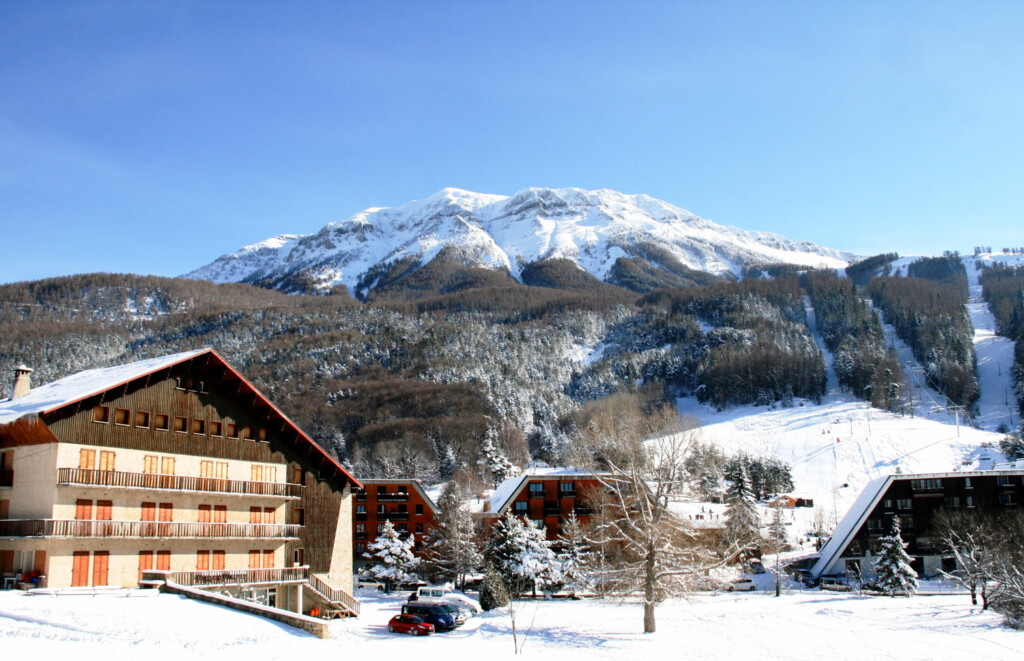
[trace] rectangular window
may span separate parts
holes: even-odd
[[[407,495],[408,493],[408,487],[405,485],[399,485],[397,488],[397,492],[400,494]]]
[[[240,430],[239,435],[240,440],[253,440],[251,426],[243,426]]]
[[[214,508],[214,523],[226,523],[227,513],[227,507],[222,505],[215,505]]]
[[[997,478],[997,485],[1003,487],[1012,486],[1013,482],[1011,477],[1006,475],[998,475]]]
[[[92,520],[93,503],[92,500],[80,499],[76,501],[76,520]]]
[[[163,551],[157,551],[156,556],[156,569],[168,571],[171,569],[171,552],[167,550]]]
[[[225,570],[225,555],[226,555],[224,550],[214,550],[212,553],[212,570]]]
[[[160,473],[166,475],[175,475],[175,457],[162,457],[160,464],[161,464]]]
[[[914,527],[914,517],[907,515],[903,515],[899,516],[901,529],[906,530],[912,530]]]
[[[894,503],[893,499],[885,499],[884,502],[884,508],[887,510],[892,510],[893,508]]]
[[[385,486],[378,486],[377,489],[377,494],[378,496],[387,494],[387,487]]]
[[[176,416],[174,419],[174,431],[180,433],[185,433],[187,430],[187,417]]]
[[[356,543],[356,552],[361,554],[361,553],[365,552],[366,546],[367,545],[363,542],[360,542]]]
[[[80,449],[80,456],[79,469],[95,469],[95,460],[96,454],[95,450],[85,449]]]
[[[110,472],[115,471],[115,461],[116,455],[114,451],[101,451],[99,458],[99,471],[108,471]]]
[[[100,423],[105,423],[109,422],[109,407],[105,406],[96,406],[93,410],[93,421]]]
[[[364,523],[357,523],[356,526],[356,533],[359,534],[364,534],[365,536],[366,528],[366,524]]]
[[[146,570],[150,570],[154,568],[154,551],[140,551],[138,555],[139,561],[138,560],[139,581],[143,581],[143,572]]]
[[[205,435],[205,420],[201,419],[192,419],[192,434],[197,435]]]
[[[227,423],[226,428],[226,437],[233,439],[238,439],[237,425],[233,423]]]
[[[144,473],[149,474],[158,474],[158,457],[153,455],[145,455],[144,458]]]
[[[130,417],[130,412],[128,409],[116,408],[114,414],[114,423],[117,425],[121,425],[128,426]]]
[[[575,482],[559,482],[559,489],[560,493],[563,498],[571,497],[575,496]]]
[[[968,507],[974,507],[974,505],[973,496],[969,495],[965,497],[966,505]]]
[[[169,428],[169,420],[167,414],[156,414],[154,418],[154,425],[155,429],[163,431],[167,431]]]
[[[143,411],[137,411],[135,414],[134,426],[138,428],[149,428],[150,424],[150,413]]]
[[[293,515],[293,519],[292,523],[296,525],[304,526],[304,508],[295,508],[292,513]]]
[[[293,563],[298,566],[304,565],[304,548],[298,548],[293,550]]]
[[[200,478],[213,478],[213,461],[207,460],[201,460],[200,465]]]
[[[159,521],[164,522],[173,522],[173,503],[159,503],[158,509]]]
[[[965,477],[964,480],[964,488],[967,489],[971,489],[973,488],[970,477]]]
[[[264,470],[264,481],[269,482],[276,482],[276,466],[267,466]]]
[[[407,524],[403,523],[397,523],[399,524],[395,524],[395,530],[400,533],[408,533]]]
[[[228,462],[216,462],[216,479],[228,479]]]
[[[206,550],[199,550],[197,553],[197,560],[196,569],[199,571],[205,571],[210,569],[210,551]]]
[[[268,524],[276,524],[276,508],[264,508],[263,517],[263,523]]]
[[[380,503],[377,507],[377,512],[378,516],[383,516],[386,512],[386,506]]]
[[[953,497],[946,497],[944,500],[945,507],[950,508],[960,508],[960,501],[959,497]]]
[[[899,509],[903,510],[907,510],[912,509],[913,501],[912,499],[897,499],[897,505]]]
[[[416,523],[415,526],[415,532],[418,533],[423,533],[424,530],[423,523]]]
[[[526,513],[528,508],[527,506],[527,502],[523,501],[514,501],[514,512],[518,515],[522,515]]]
[[[198,505],[198,522],[203,523],[210,523],[211,521],[212,507],[209,505]]]
[[[251,481],[256,482],[263,482],[263,466],[255,464],[251,466]]]
[[[274,559],[274,550],[263,550],[263,568],[272,568],[275,566]]]
[[[999,501],[1000,505],[1007,506],[1014,506],[1017,504],[1012,493],[999,493]]]
[[[218,421],[210,421],[210,436],[217,437],[222,437],[222,423]]]
[[[262,508],[258,507],[250,507],[250,524],[258,524],[262,523]]]
[[[104,586],[109,584],[109,551],[95,551],[93,554],[93,586]]]
[[[529,494],[531,498],[544,498],[544,484],[539,482],[533,482],[529,484]]]
[[[942,479],[914,479],[910,481],[912,489],[916,491],[921,490],[937,490],[942,488]]]
[[[248,555],[249,559],[248,564],[249,569],[259,569],[261,564],[261,552],[258,550],[249,550]]]
[[[257,437],[260,442],[267,442],[267,433],[265,428],[259,428],[257,433]]]
[[[88,551],[75,551],[73,554],[72,579],[71,585],[74,587],[88,586],[89,576],[89,569],[90,555]]]
[[[300,467],[294,467],[292,471],[292,482],[295,484],[304,484],[305,480],[305,471]]]
[[[377,528],[377,534],[379,535],[383,533],[384,527],[385,524],[381,523],[378,523]]]
[[[98,500],[96,503],[96,520],[107,521],[112,520],[112,501],[108,500]]]
[[[423,504],[417,504],[415,507],[415,514],[418,515],[423,515],[424,510],[423,508]]]
[[[156,502],[143,502],[141,505],[141,521],[156,521]]]
[[[359,514],[366,514],[366,505],[364,504],[357,504],[356,507],[356,513]]]

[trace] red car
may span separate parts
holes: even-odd
[[[414,615],[407,615],[401,614],[393,617],[388,624],[388,629],[390,632],[407,633],[413,635],[426,635],[433,634],[435,630],[433,625]]]

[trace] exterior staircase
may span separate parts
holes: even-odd
[[[326,580],[311,572],[305,585],[313,593],[330,606],[330,614],[348,616],[359,616],[361,607],[360,602],[345,590],[331,586]]]

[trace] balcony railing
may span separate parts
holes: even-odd
[[[378,493],[376,499],[379,502],[408,502],[409,498],[408,493]]]
[[[57,472],[57,485],[96,486],[123,488],[189,491],[292,498],[301,498],[303,485],[279,482],[266,482],[231,480],[202,477],[196,477],[69,468],[59,468]]]
[[[291,524],[256,524],[177,522],[40,519],[21,520],[0,520],[0,537],[41,537],[142,538],[230,538],[253,539],[297,539],[302,526]]]
[[[353,614],[358,616],[361,609],[361,603],[346,591],[332,586],[315,574],[310,573],[308,584],[314,591],[323,597],[332,604],[340,605],[347,609]]]
[[[13,487],[13,477],[14,473],[13,470],[0,470],[0,487]]]
[[[379,517],[390,521],[409,521],[409,512],[386,512]]]
[[[300,583],[306,582],[309,578],[309,571],[307,567],[276,568],[188,571],[162,572],[158,578],[166,576],[166,580],[180,585],[199,588],[208,587],[265,584]]]

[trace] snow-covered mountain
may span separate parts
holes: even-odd
[[[717,274],[738,276],[745,266],[786,263],[818,267],[845,267],[853,255],[768,233],[748,231],[711,222],[665,202],[643,195],[629,195],[609,190],[528,188],[511,196],[487,195],[447,187],[430,197],[393,208],[370,208],[309,235],[283,234],[239,249],[185,275],[190,278],[224,282],[274,282],[301,273],[319,289],[344,284],[354,293],[374,286],[372,274],[398,259],[411,258],[425,265],[445,247],[457,254],[465,264],[508,269],[516,278],[526,264],[545,258],[568,258],[596,277],[605,281],[618,257],[641,258],[662,269],[685,268]]]

